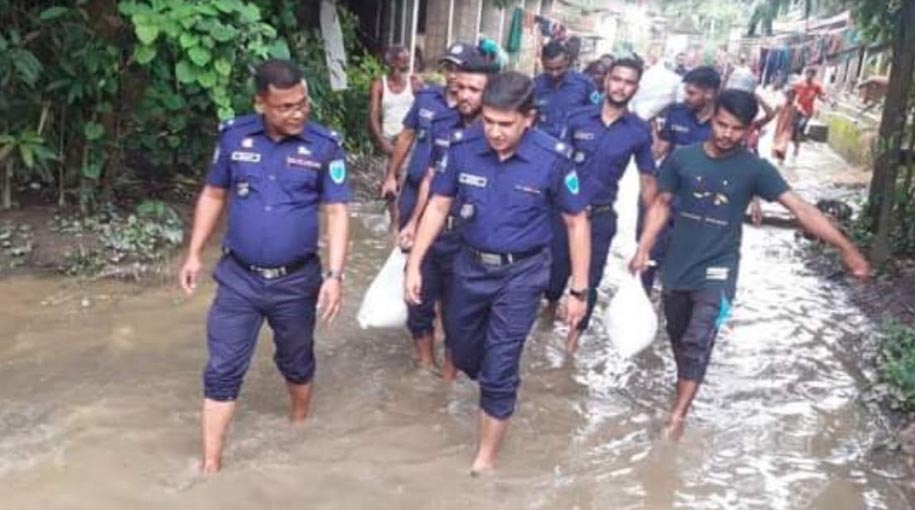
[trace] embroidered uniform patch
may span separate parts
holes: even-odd
[[[320,169],[321,165],[319,162],[305,158],[293,156],[287,156],[287,165],[290,166],[301,167],[315,169]]]
[[[486,187],[487,182],[487,178],[471,174],[463,173],[459,173],[459,183],[475,187],[483,188]]]
[[[329,168],[329,173],[332,181],[336,184],[341,184],[345,181],[346,177],[346,169],[344,160],[340,159],[330,161]]]
[[[261,155],[260,153],[241,151],[233,151],[231,155],[231,160],[236,161],[251,163],[259,163],[261,160]]]
[[[580,190],[580,185],[579,178],[577,172],[573,170],[566,175],[564,181],[566,187],[573,195],[577,195]]]
[[[706,280],[724,281],[728,280],[729,268],[727,267],[708,267],[706,270]]]

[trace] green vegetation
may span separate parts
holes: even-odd
[[[371,150],[366,134],[366,89],[381,65],[357,42],[355,21],[349,13],[340,13],[349,60],[346,68],[350,90],[331,92],[321,36],[306,21],[317,19],[316,3],[281,0],[0,0],[0,135],[0,208],[9,208],[25,198],[77,207],[85,216],[114,204],[131,204],[148,197],[168,199],[184,183],[198,183],[212,152],[218,120],[251,112],[250,68],[269,57],[290,57],[305,68],[313,100],[312,117],[348,134],[347,146],[354,154]]]
[[[890,392],[894,402],[893,407],[906,411],[915,411],[915,330],[896,321],[888,321],[881,327],[881,347],[878,362],[882,379],[890,388]]]

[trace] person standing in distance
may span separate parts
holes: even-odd
[[[534,103],[538,113],[537,127],[554,137],[558,137],[563,130],[568,112],[579,107],[599,103],[600,94],[591,78],[581,73],[569,70],[570,60],[568,51],[560,42],[552,41],[543,47],[541,54],[541,63],[544,71],[534,79],[535,91]]]
[[[453,136],[443,169],[432,183],[432,197],[424,212],[407,266],[404,296],[413,304],[421,301],[423,282],[419,265],[445,223],[456,201],[463,223],[460,230],[463,246],[455,261],[453,288],[444,313],[446,332],[455,366],[480,384],[479,444],[471,475],[491,469],[515,408],[520,379],[519,368],[523,345],[536,317],[540,298],[548,285],[552,209],[561,209],[565,216],[572,259],[573,287],[584,297],[587,280],[590,234],[586,214],[587,198],[571,160],[568,145],[532,127],[535,119],[533,84],[529,78],[513,71],[491,77],[483,94],[482,119],[483,135],[465,136],[459,131]],[[567,320],[573,328],[585,313],[585,299],[572,299],[567,308]]]
[[[838,249],[844,263],[855,277],[866,278],[870,271],[869,264],[859,251],[819,210],[796,195],[774,167],[745,148],[746,133],[758,112],[757,102],[752,93],[728,89],[718,97],[712,119],[712,135],[708,141],[676,150],[662,165],[658,180],[659,192],[648,213],[646,225],[629,268],[635,272],[645,270],[658,234],[665,226],[671,213],[671,202],[677,201],[677,218],[672,229],[668,258],[661,270],[663,287],[662,300],[666,323],[677,367],[676,397],[665,428],[665,434],[676,441],[681,436],[690,407],[705,376],[717,333],[727,319],[736,292],[743,218],[749,202],[755,196],[780,203],[792,212],[803,229]]]
[[[657,187],[655,175],[656,168],[652,153],[652,138],[650,125],[626,108],[638,89],[643,69],[641,61],[625,58],[614,61],[606,77],[604,87],[606,91],[603,104],[584,107],[571,113],[562,138],[570,143],[573,149],[573,160],[590,193],[589,216],[591,223],[591,251],[586,314],[577,327],[570,329],[567,338],[567,350],[572,353],[577,349],[580,336],[587,327],[597,299],[597,290],[602,278],[611,243],[616,231],[616,215],[614,208],[619,182],[633,156],[640,176],[641,202],[646,209],[653,202]],[[563,224],[554,221],[550,283],[546,296],[553,310],[563,294],[570,274],[569,247]]]
[[[315,367],[313,336],[317,312],[322,311],[322,319],[330,323],[341,309],[343,273],[348,241],[348,203],[351,193],[348,185],[344,151],[338,134],[309,120],[309,96],[301,71],[289,60],[269,60],[255,69],[255,105],[260,114],[236,118],[223,124],[209,175],[197,203],[188,254],[180,273],[180,285],[189,296],[196,288],[201,268],[201,254],[224,208],[228,206],[228,226],[223,242],[224,254],[213,271],[218,287],[207,321],[208,360],[203,375],[204,397],[202,420],[203,440],[202,471],[209,474],[220,470],[225,433],[234,413],[242,381],[252,358],[260,328],[265,319],[274,331],[275,363],[285,379],[291,405],[291,421],[302,422],[309,413]],[[328,271],[322,275],[318,254],[319,208],[323,204],[326,217],[328,242]]]

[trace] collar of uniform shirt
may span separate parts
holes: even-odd
[[[243,134],[248,135],[253,135],[262,133],[266,135],[266,128],[262,114],[257,116],[257,121],[246,126],[243,130]],[[308,141],[306,134],[306,132],[311,124],[311,121],[306,121],[301,132],[295,135],[284,137],[284,139],[293,137],[298,138],[303,141]]]
[[[537,155],[533,147],[534,143],[530,138],[532,128],[527,130],[513,153],[507,158],[503,162],[515,156],[518,156],[529,162],[535,161],[537,156]],[[493,154],[498,160],[498,155],[494,149],[486,142],[484,142],[479,149],[478,154]]]

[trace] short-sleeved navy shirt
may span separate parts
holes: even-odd
[[[302,133],[276,142],[267,135],[260,115],[250,115],[228,121],[222,125],[220,138],[206,182],[211,186],[228,189],[230,196],[228,226],[223,245],[248,263],[269,267],[291,263],[317,251],[319,227],[318,204],[348,202],[351,196],[346,168],[345,154],[337,133],[312,122],[307,123]]]
[[[684,104],[680,103],[671,106],[665,115],[663,125],[659,132],[659,139],[673,144],[673,148],[686,146],[706,141],[711,133],[711,119],[701,123],[694,111]]]
[[[773,202],[790,188],[774,166],[741,147],[727,157],[713,158],[707,155],[701,143],[675,150],[660,168],[659,191],[673,194],[678,205],[669,248],[662,269],[662,281],[666,290],[694,290],[712,288],[721,288],[733,296],[738,272],[743,219],[749,203],[755,195]]]
[[[570,149],[567,143],[558,140],[538,130],[529,130],[523,137],[515,153],[503,161],[499,160],[497,153],[488,145],[482,130],[477,127],[455,132],[441,171],[436,174],[432,186],[432,194],[452,197],[461,204],[461,210],[472,212],[471,218],[462,226],[461,235],[465,242],[476,249],[501,253],[519,252],[547,246],[551,238],[551,217],[554,208],[573,215],[587,208],[587,197],[581,187],[578,175],[570,158]]]
[[[538,114],[537,127],[552,136],[559,137],[565,125],[568,113],[577,108],[591,104],[597,99],[596,88],[592,80],[584,74],[572,71],[567,71],[558,82],[545,73],[537,76],[534,80],[534,99]]]
[[[637,169],[640,173],[654,175],[656,168],[651,149],[652,142],[651,129],[647,122],[630,112],[625,113],[607,126],[602,119],[602,105],[593,105],[576,110],[569,115],[568,124],[561,137],[573,146],[573,159],[586,186],[594,187],[589,191],[591,205],[602,205],[611,204],[615,201],[618,190],[618,182],[623,175],[631,158],[635,157]]]
[[[413,149],[405,175],[411,184],[418,185],[430,166],[435,163],[431,160],[435,144],[447,145],[447,133],[444,139],[435,138],[435,132],[447,131],[447,129],[435,126],[443,124],[450,126],[460,121],[460,116],[454,108],[448,106],[444,89],[440,87],[427,87],[417,92],[414,102],[403,121],[404,127],[415,131],[416,137]]]

